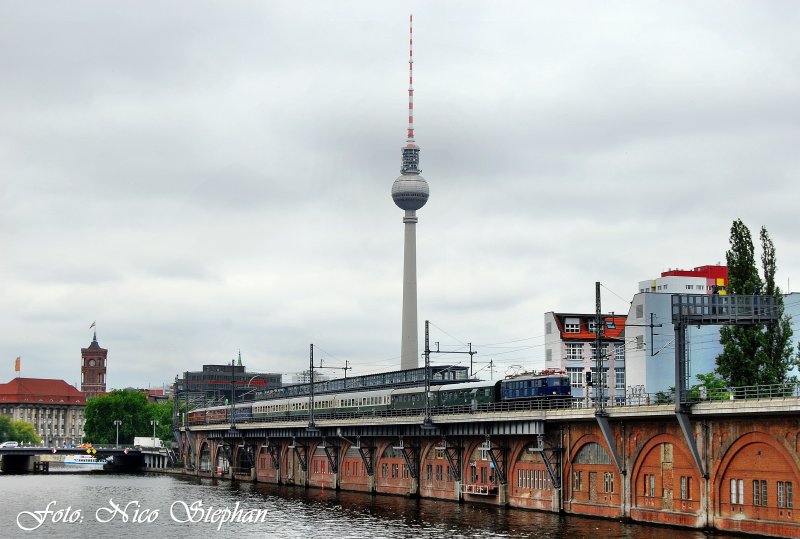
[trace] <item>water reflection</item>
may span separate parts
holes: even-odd
[[[639,538],[672,539],[676,537],[697,538],[705,537],[702,532],[636,525],[612,521],[441,501],[303,488],[157,475],[59,474],[28,476],[0,476],[0,490],[15,495],[0,506],[0,529],[3,537],[46,537],[50,539],[78,537],[140,538],[144,535],[156,537],[199,538],[213,535],[214,539],[257,537],[302,538],[316,537],[337,538],[357,537],[400,538],[494,538],[511,537],[573,539]],[[22,533],[15,522],[20,512],[43,510],[50,501],[57,501],[58,507],[82,511],[83,521],[70,524],[47,522],[35,531]],[[221,523],[210,518],[201,521],[185,522],[186,507],[193,503],[200,504],[205,516],[224,509],[264,510],[262,521],[250,523]],[[126,521],[120,514],[106,523],[98,522],[97,511],[108,507],[111,500],[116,504],[136,503]],[[158,511],[158,517],[152,523],[135,523],[132,514],[134,509]],[[169,511],[178,500],[186,503],[177,510],[177,520]]]

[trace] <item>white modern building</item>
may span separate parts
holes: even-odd
[[[626,391],[629,398],[634,400],[644,393],[666,392],[675,385],[675,364],[674,329],[671,316],[671,294],[724,294],[727,283],[727,266],[709,265],[688,270],[674,269],[662,273],[660,277],[639,282],[639,293],[634,296],[628,315],[625,336],[626,340],[627,368]],[[708,373],[715,369],[717,357],[723,349],[719,343],[719,326],[692,326],[687,329],[687,355],[690,383],[696,383],[696,375]]]
[[[727,283],[727,267],[718,264],[698,267],[691,270],[671,269],[662,273],[660,277],[639,282],[639,293],[645,292],[676,294],[711,294],[715,292],[724,294]]]

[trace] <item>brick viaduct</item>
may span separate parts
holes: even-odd
[[[310,431],[303,421],[192,426],[181,430],[183,458],[188,474],[389,494],[417,496],[636,521],[780,537],[800,537],[800,512],[795,511],[800,498],[794,497],[800,487],[800,397],[759,400],[707,402],[692,407],[690,428],[701,463],[694,459],[691,444],[680,428],[672,405],[609,407],[605,432],[592,410],[578,409],[433,416],[433,425],[422,429],[419,417],[369,418],[318,421]]]

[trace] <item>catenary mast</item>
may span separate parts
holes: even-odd
[[[395,204],[405,212],[403,220],[404,226],[404,250],[403,295],[401,350],[401,369],[418,368],[417,282],[416,275],[416,226],[417,220],[416,211],[424,206],[429,196],[429,185],[420,174],[419,161],[419,150],[414,137],[413,110],[413,16],[410,15],[408,113],[408,126],[406,142],[402,149],[401,175],[394,182],[391,193]]]

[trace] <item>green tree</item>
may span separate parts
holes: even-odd
[[[42,439],[37,435],[33,425],[25,421],[12,419],[10,416],[0,415],[0,441],[14,440],[23,443],[29,443],[38,444]]]
[[[160,422],[156,428],[156,436],[165,442],[170,442],[174,437],[172,427],[172,423],[173,405],[171,401],[165,402],[149,403],[151,418],[152,418]],[[152,426],[150,432],[152,436]]]
[[[146,396],[139,391],[115,390],[107,394],[95,397],[88,401],[85,412],[84,440],[96,444],[115,444],[117,428],[113,422],[120,419],[119,432],[119,443],[131,445],[135,436],[147,436],[151,427],[149,423],[148,404]]]
[[[782,383],[786,381],[790,370],[798,364],[798,358],[793,354],[791,320],[790,316],[786,315],[784,309],[783,295],[775,280],[775,275],[777,267],[774,245],[766,229],[762,226],[760,233],[762,249],[762,261],[764,290],[762,294],[775,297],[778,318],[776,322],[767,324],[761,335],[762,354],[759,358],[762,362],[760,366],[760,383],[767,384]]]
[[[699,383],[692,386],[690,393],[694,399],[698,399],[702,396],[701,387],[705,387],[706,398],[713,400],[727,399],[730,395],[727,391],[728,387],[724,379],[723,379],[716,370],[709,373],[695,375]]]
[[[148,437],[153,435],[152,420],[158,421],[155,431],[156,436],[164,441],[169,442],[172,437],[172,403],[150,403],[142,392],[134,390],[115,390],[110,393],[93,398],[88,401],[85,413],[84,440],[96,444],[115,444],[117,428],[113,422],[118,419],[122,422],[119,428],[119,444],[131,445],[135,437]]]
[[[761,228],[763,282],[758,272],[752,238],[749,229],[738,219],[731,225],[730,248],[726,253],[728,272],[727,293],[743,295],[760,294],[774,296],[779,309],[779,321],[769,325],[737,326],[723,326],[720,330],[720,342],[724,349],[717,359],[717,371],[726,384],[733,387],[782,383],[796,360],[792,355],[790,340],[792,334],[789,317],[783,312],[783,303],[780,289],[775,285],[776,259],[774,246],[765,228]]]
[[[41,437],[36,432],[34,427],[31,423],[21,420],[12,420],[11,425],[13,433],[13,439],[21,443],[32,444],[37,444],[41,441]]]
[[[14,440],[13,436],[12,421],[10,416],[4,415],[0,415],[0,442]]]

